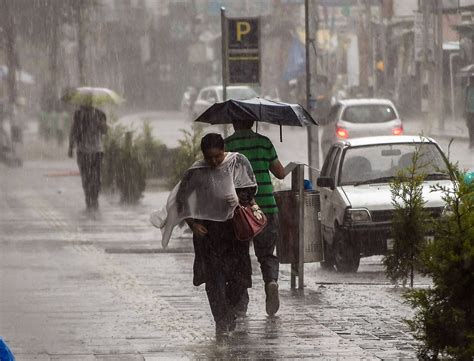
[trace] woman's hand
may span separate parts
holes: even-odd
[[[262,220],[263,218],[263,213],[259,206],[256,204],[255,204],[251,206],[251,208],[256,219],[258,220]]]
[[[199,223],[195,222],[195,220],[191,218],[186,218],[185,221],[194,234],[201,236],[205,236],[208,232],[207,228],[203,225]]]
[[[205,236],[208,232],[207,228],[201,224],[199,223],[193,223],[192,227],[191,228],[194,234],[201,236]]]

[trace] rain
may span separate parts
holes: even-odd
[[[343,360],[418,359],[426,355],[457,359],[473,359],[474,317],[466,311],[464,324],[448,323],[458,344],[427,348],[429,332],[421,333],[412,291],[437,292],[441,277],[419,266],[423,256],[403,253],[421,245],[432,253],[459,240],[463,247],[454,282],[462,294],[451,299],[457,310],[474,295],[472,194],[474,181],[474,0],[454,0],[0,0],[0,360],[188,360],[339,359]],[[254,222],[250,238],[238,240],[236,213],[245,208]],[[413,232],[404,228],[401,208],[413,210]],[[421,201],[406,195],[419,193]],[[402,192],[407,184],[416,191]]]

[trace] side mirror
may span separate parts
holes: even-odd
[[[209,99],[208,97],[208,101],[211,103],[216,103],[217,101],[218,100],[214,97],[210,97]]]
[[[335,188],[335,183],[333,178],[329,177],[321,177],[317,178],[317,186],[319,187],[323,187],[333,189]]]

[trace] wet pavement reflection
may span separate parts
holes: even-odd
[[[267,317],[265,310],[265,296],[258,263],[253,255],[253,280],[247,317],[238,320],[236,330],[223,340],[216,340],[214,325],[203,287],[192,287],[192,249],[189,236],[184,230],[178,230],[166,251],[161,248],[159,231],[150,226],[148,218],[157,203],[162,202],[166,195],[158,192],[147,192],[140,205],[124,207],[113,194],[101,194],[99,212],[85,214],[79,177],[46,177],[48,164],[26,163],[24,168],[1,172],[0,220],[1,238],[0,268],[2,291],[0,295],[1,314],[0,332],[20,360],[164,360],[239,359],[246,360],[306,358],[311,359],[415,359],[415,341],[403,320],[413,313],[402,301],[403,289],[392,287],[385,278],[380,258],[362,259],[359,274],[342,275],[322,270],[317,263],[305,264],[305,292],[290,289],[290,265],[282,265],[279,282],[281,305],[276,317]],[[54,163],[54,170],[74,169],[74,163]],[[417,275],[416,286],[425,287],[428,281]]]

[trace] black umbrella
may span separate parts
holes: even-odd
[[[278,102],[261,98],[254,98],[246,100],[238,100],[232,99],[222,102],[216,103],[211,106],[194,121],[212,124],[231,124],[235,120],[252,120],[258,122],[264,122],[272,124],[280,125],[280,141],[281,139],[281,126],[300,126],[319,125],[304,108],[298,104],[294,104]]]

